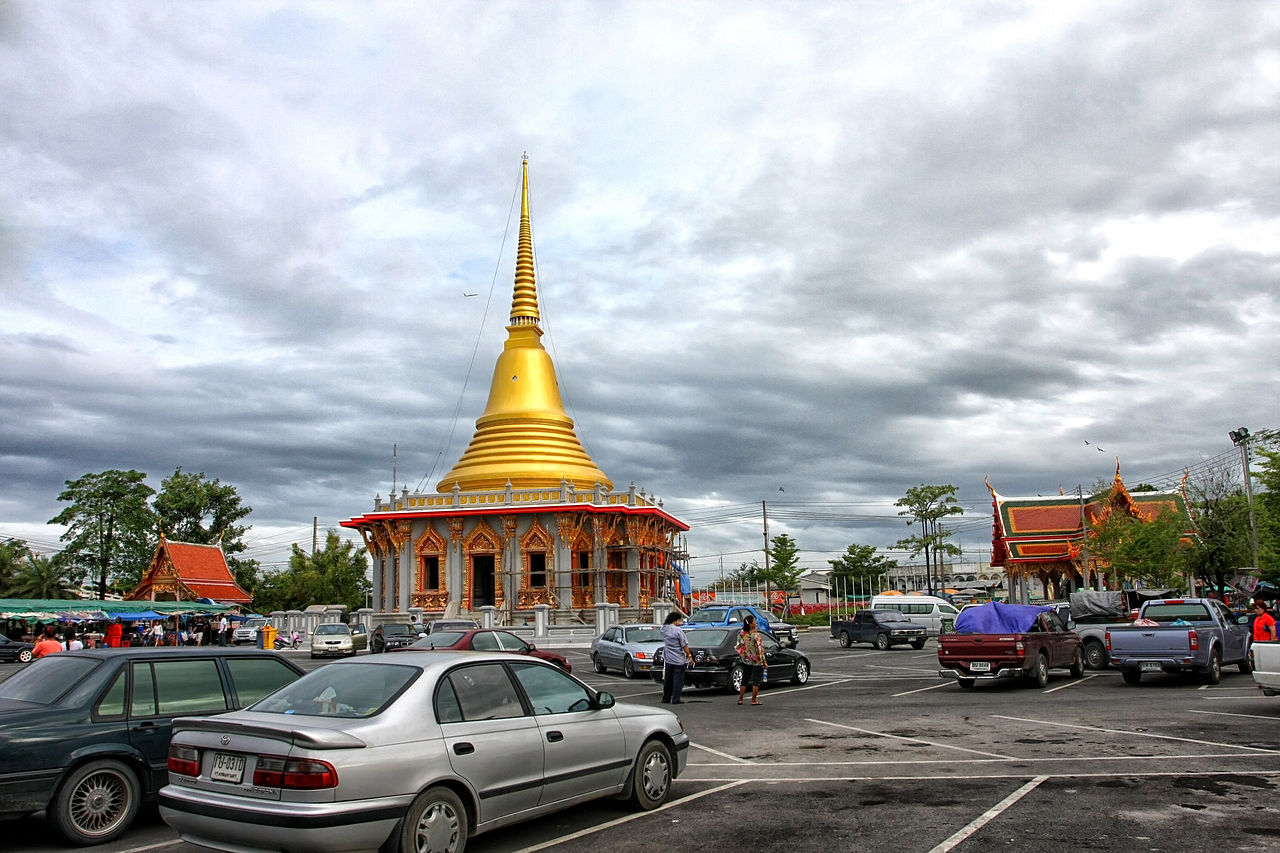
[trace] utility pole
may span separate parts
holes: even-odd
[[[770,588],[769,575],[770,565],[769,540],[766,502],[762,499],[762,511],[764,546],[765,597],[764,606],[767,611],[770,606]]]
[[[1077,492],[1080,509],[1081,525],[1082,536],[1081,541],[1082,576],[1084,586],[1087,590],[1091,586],[1088,547],[1088,540],[1089,532],[1082,484],[1077,484]],[[1101,592],[1101,577],[1099,572],[1097,579],[1097,589]]]
[[[313,528],[312,557],[314,558],[318,550],[318,517],[313,516]]]
[[[1234,444],[1240,448],[1241,452],[1244,482],[1249,516],[1250,540],[1253,568],[1257,569],[1259,561],[1259,549],[1253,503],[1253,496],[1251,482],[1250,459],[1248,445],[1251,435],[1249,430],[1242,426],[1235,430],[1229,432],[1229,436]]]

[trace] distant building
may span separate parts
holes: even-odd
[[[226,562],[225,555],[219,545],[205,545],[168,541],[162,534],[160,542],[138,586],[124,596],[124,600],[191,601],[207,599],[221,603],[243,605],[252,602],[252,595],[239,586]]]
[[[677,592],[676,535],[689,527],[663,509],[662,502],[633,486],[620,494],[585,451],[564,408],[551,358],[543,347],[533,259],[526,158],[522,168],[521,218],[512,305],[505,346],[495,365],[488,401],[469,446],[434,492],[409,492],[375,497],[372,511],[341,523],[360,532],[373,561],[373,609],[403,613],[415,606],[430,614],[473,612],[487,606],[497,608],[509,622],[531,617],[534,605],[545,604],[562,615],[603,601],[642,610],[654,599]]]
[[[1184,537],[1191,541],[1196,535],[1182,491],[1129,491],[1122,480],[1118,462],[1112,485],[1093,495],[1061,494],[1048,497],[1009,497],[999,494],[988,480],[987,485],[992,497],[993,523],[991,566],[1004,570],[1010,581],[1038,581],[1047,597],[1063,597],[1072,590],[1097,586],[1100,574],[1103,587],[1110,584],[1109,565],[1088,549],[1089,531],[1113,513],[1124,513],[1140,521],[1147,521],[1167,512],[1174,512],[1185,520]]]

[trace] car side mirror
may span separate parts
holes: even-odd
[[[1073,620],[1069,620],[1065,623],[1068,630],[1073,630],[1076,626],[1076,622]]]
[[[528,643],[527,646],[527,651],[536,651],[536,646],[532,643]]]
[[[602,709],[613,707],[616,701],[614,696],[608,692],[602,691],[596,694],[595,703],[596,707]]]

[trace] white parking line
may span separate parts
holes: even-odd
[[[737,763],[750,765],[754,763],[749,760],[740,758],[691,741],[690,746]]]
[[[948,749],[972,753],[998,759],[1011,759],[1008,756],[961,747],[938,742],[902,736],[860,728],[828,721],[806,718],[806,721],[821,725],[831,726],[881,737],[923,744]]]
[[[1280,750],[1276,750],[1211,741],[1142,732],[1072,724],[1054,721],[1040,720],[999,715],[991,715],[996,719],[1025,722],[1046,726],[1076,729],[1135,737],[1141,737],[1192,743],[1223,748],[1247,750],[1267,754],[1280,754]]]
[[[1073,762],[1129,762],[1140,763],[1181,762],[1212,759],[1246,759],[1240,753],[1206,753],[1195,754],[1156,756],[1057,756],[989,758],[900,759],[894,758],[835,761],[808,760],[801,762],[775,762],[759,763],[755,766],[771,768],[800,767],[869,767],[883,765],[899,766],[912,765],[944,765],[950,767],[965,765],[990,765],[1006,763],[1014,763],[1024,768],[1032,765]],[[714,762],[689,764],[689,768],[699,768],[732,766]],[[737,763],[743,760],[734,759]]]
[[[1198,710],[1189,710],[1190,713],[1248,718],[1251,719],[1258,719],[1272,721],[1276,720],[1277,716],[1271,715],[1245,714],[1225,712],[1221,712]]]
[[[929,853],[946,853],[958,845],[986,824],[995,818],[1037,787],[1049,778],[1045,776],[1037,776],[978,817],[946,840],[932,849]]]
[[[655,814],[680,805],[745,784],[753,780],[741,779],[676,800],[670,800],[662,806],[651,811],[635,813],[538,844],[520,849],[512,853],[532,853],[618,826],[636,819]]]
[[[927,687],[926,687],[894,694],[891,694],[893,698],[904,696],[936,689],[954,684],[952,681],[944,681]]]
[[[1057,687],[1051,688],[1041,691],[1042,695],[1047,694],[1071,687],[1080,685],[1086,681],[1097,677],[1097,674],[1091,674],[1078,679],[1073,680]]]

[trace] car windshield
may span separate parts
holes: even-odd
[[[436,631],[412,644],[411,648],[429,649],[440,648],[451,646],[459,641],[463,636],[463,632],[453,631]]]
[[[661,642],[664,641],[658,628],[652,627],[638,628],[630,629],[625,632],[625,641],[631,643]]]
[[[715,623],[724,622],[726,615],[726,611],[722,610],[712,610],[702,609],[690,615],[687,621],[690,623]]]
[[[51,655],[26,667],[0,683],[0,698],[16,700],[46,705],[53,705],[70,689],[75,686],[103,662],[97,659],[59,655]]]
[[[387,624],[383,626],[384,636],[413,636],[417,634],[410,625],[402,624]]]
[[[907,616],[895,610],[874,611],[874,618],[882,622],[909,622],[910,620]]]
[[[704,629],[686,634],[688,645],[692,648],[711,648],[721,646],[731,634],[735,636],[739,633],[738,629]]]
[[[390,704],[400,692],[420,674],[418,667],[388,664],[367,664],[347,665],[335,664],[315,670],[250,707],[251,711],[292,715],[361,718],[374,716]]]
[[[317,626],[313,633],[316,635],[339,635],[348,634],[349,630],[346,625],[339,623],[328,623]]]

